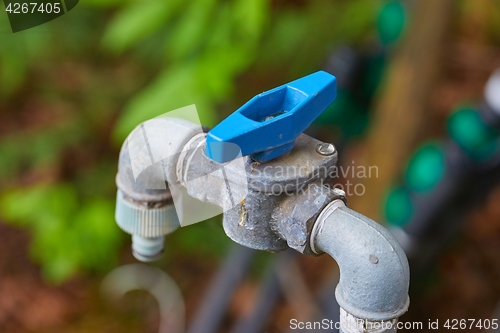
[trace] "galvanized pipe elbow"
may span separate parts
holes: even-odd
[[[346,326],[346,316],[373,322],[390,321],[396,322],[398,318],[407,311],[409,304],[408,290],[409,286],[409,268],[406,256],[400,245],[386,229],[374,221],[346,207],[342,200],[334,200],[327,206],[317,218],[311,237],[311,247],[317,253],[327,253],[337,261],[340,269],[340,280],[336,290],[336,298],[340,306],[347,314],[342,317]],[[355,330],[345,330],[344,332],[358,332]],[[396,330],[383,330],[388,333]]]

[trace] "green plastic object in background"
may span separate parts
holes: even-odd
[[[390,1],[383,7],[378,17],[377,24],[377,28],[380,40],[382,44],[387,45],[393,44],[400,36],[404,29],[406,21],[406,13],[405,9],[403,5],[400,1]]]
[[[413,214],[413,204],[410,196],[407,190],[403,187],[398,187],[391,190],[388,195],[385,201],[385,205],[384,209],[386,221],[392,225],[401,227],[405,225],[410,219]]]
[[[368,125],[368,111],[354,99],[350,92],[341,88],[337,88],[337,99],[315,120],[315,124],[320,125],[332,125],[341,129],[343,136],[348,137],[356,136],[364,132],[364,131]]]
[[[483,160],[488,158],[495,152],[498,146],[498,137],[499,133],[494,129],[486,125],[482,120],[477,110],[471,107],[460,107],[449,118],[447,124],[448,132],[450,136],[464,151],[467,155],[476,160]]]
[[[388,59],[385,53],[378,53],[373,55],[367,59],[365,67],[365,74],[361,83],[361,90],[364,96],[365,96],[371,100],[375,94],[382,81],[384,74],[388,64]]]
[[[335,101],[322,113],[318,116],[315,122],[319,124],[327,124],[329,125],[342,123],[346,115],[346,111],[356,107],[356,102],[352,98],[350,94],[347,90],[341,88],[337,88],[337,97]]]
[[[431,142],[421,146],[413,156],[408,165],[405,176],[406,182],[410,189],[419,193],[424,193],[433,190],[443,177],[445,170],[445,155],[442,147],[439,143]]]

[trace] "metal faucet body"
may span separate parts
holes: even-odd
[[[226,233],[232,240],[244,246],[260,250],[281,251],[291,247],[304,254],[312,254],[309,244],[313,223],[323,208],[334,199],[345,199],[344,193],[336,189],[332,189],[327,186],[328,177],[336,166],[337,153],[326,156],[318,154],[314,148],[321,142],[304,134],[298,137],[293,150],[289,153],[264,163],[253,161],[250,156],[243,156],[231,163],[218,163],[205,156],[205,135],[199,135],[183,149],[190,151],[178,163],[178,180],[186,187],[188,194],[202,201],[207,201],[223,207],[223,226]]]

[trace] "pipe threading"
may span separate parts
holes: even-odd
[[[342,308],[340,308],[340,333],[395,333],[397,330],[398,318],[386,321],[371,321],[355,317],[355,316],[347,312]]]

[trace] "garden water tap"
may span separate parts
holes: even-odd
[[[254,249],[276,251],[292,248],[303,254],[314,255],[329,254],[339,263],[341,277],[335,294],[343,312],[341,323],[344,332],[358,332],[350,324],[361,318],[373,324],[385,321],[393,322],[408,309],[409,270],[406,257],[397,242],[382,226],[346,207],[345,192],[327,185],[336,167],[338,153],[333,145],[321,142],[302,133],[336,98],[336,81],[333,75],[320,71],[256,96],[207,133],[203,133],[200,127],[183,120],[172,118],[153,119],[142,124],[129,136],[122,150],[117,181],[118,186],[117,223],[126,231],[134,235],[134,252],[139,260],[153,258],[161,252],[162,237],[171,232],[180,224],[184,225],[182,208],[186,198],[175,194],[183,191],[190,197],[221,207],[223,214],[223,227],[228,237],[240,244]],[[139,177],[133,166],[142,163],[148,167],[135,168],[145,170]],[[191,211],[201,210],[196,203],[187,208]],[[381,330],[376,332],[392,332],[396,330]],[[139,135],[142,140],[130,140]]]

